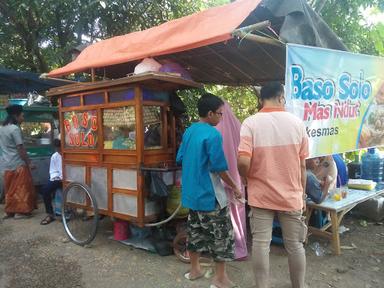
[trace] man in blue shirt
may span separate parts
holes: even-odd
[[[212,281],[211,287],[230,287],[234,286],[227,276],[224,262],[234,260],[234,248],[233,229],[230,218],[226,193],[220,179],[233,189],[235,198],[239,199],[242,197],[239,189],[229,175],[227,163],[223,151],[221,134],[214,128],[222,118],[224,102],[217,96],[207,93],[198,100],[198,109],[200,121],[190,126],[184,134],[176,159],[177,163],[182,164],[182,206],[190,209],[187,225],[188,239],[188,249],[191,260],[191,270],[183,276],[190,280],[195,280],[204,276],[199,261],[200,253],[205,252],[210,253],[216,264],[216,274]]]

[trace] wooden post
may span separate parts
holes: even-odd
[[[254,31],[263,29],[270,26],[272,22],[268,21],[269,20],[257,23],[244,27],[237,29],[232,32],[232,36],[234,37],[238,37],[246,39],[252,41],[264,44],[272,45],[282,47],[284,44],[278,40],[253,34],[249,34]]]
[[[234,34],[236,36],[255,42],[263,44],[266,44],[281,47],[285,44],[273,38],[270,38],[252,34],[248,34],[244,32],[236,32],[236,35]]]
[[[143,111],[142,88],[139,86],[135,86],[134,91],[135,89],[135,105],[136,127],[136,136],[137,170],[137,216],[139,225],[143,225],[145,216],[145,208],[144,185],[144,177],[143,173],[140,168],[142,163],[144,162],[144,133],[143,129],[144,129],[143,121],[144,121],[143,115]]]
[[[330,212],[331,216],[331,220],[332,226],[331,225],[332,233],[332,242],[335,255],[340,255],[341,253],[340,243],[339,232],[339,223],[337,213],[336,211],[332,211]]]
[[[95,69],[93,68],[91,68],[91,76],[92,82],[95,82]]]
[[[236,36],[237,33],[242,33],[240,32],[248,33],[252,32],[256,30],[260,30],[270,26],[271,24],[272,23],[268,20],[265,21],[257,23],[244,27],[234,30],[232,34]]]

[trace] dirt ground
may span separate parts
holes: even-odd
[[[43,288],[47,287],[64,288],[72,288],[76,287],[89,288],[107,287],[116,288],[138,287],[142,288],[151,287],[209,287],[209,279],[204,279],[191,282],[183,278],[183,273],[188,270],[188,265],[182,263],[174,256],[163,257],[149,252],[132,248],[108,239],[112,234],[112,225],[109,219],[104,219],[94,242],[87,249],[66,241],[62,224],[58,220],[47,226],[38,225],[44,214],[41,209],[34,212],[34,218],[19,220],[0,220],[0,288]],[[345,288],[350,287],[368,288],[375,287],[384,287],[384,226],[368,222],[366,227],[360,223],[360,219],[349,216],[342,223],[351,230],[341,235],[342,245],[352,249],[343,249],[340,257],[331,255],[329,244],[311,235],[307,251],[307,286],[316,288],[329,287]],[[287,260],[283,247],[273,245],[271,249],[271,287],[280,288],[290,287]],[[249,261],[230,263],[228,269],[230,277],[241,287],[252,287],[253,278]],[[312,248],[314,242],[319,242],[326,252],[324,256],[316,256]],[[3,205],[0,205],[0,215],[3,215]]]

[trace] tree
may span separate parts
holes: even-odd
[[[38,72],[46,72],[50,70],[67,64],[71,59],[71,49],[85,42],[92,43],[99,40],[155,26],[169,20],[181,17],[206,8],[233,2],[233,0],[103,0],[3,0],[0,3],[0,65],[10,68]],[[351,51],[375,55],[384,55],[384,23],[378,24],[367,23],[363,12],[369,8],[375,13],[381,13],[384,9],[384,0],[308,0],[309,4],[316,10],[343,41]],[[238,88],[218,86],[209,86],[208,90],[226,99],[232,106],[235,113],[241,120],[248,115],[253,114],[257,109],[257,98],[253,87],[244,87]],[[197,99],[197,94],[182,96],[190,109],[190,114],[196,120],[197,114],[194,109]]]
[[[379,13],[384,11],[384,0],[310,0],[309,2],[313,9],[320,14],[320,15],[330,27],[342,40],[349,49],[353,52],[375,55],[384,55],[383,44],[383,24],[368,24],[365,18],[364,11],[369,8],[374,9]]]
[[[222,4],[225,0],[213,0],[209,1],[199,0],[160,0],[156,1],[150,0],[107,0],[103,1],[87,0],[5,0],[0,2],[0,48],[2,52],[0,56],[0,65],[10,68],[38,72],[46,72],[54,68],[65,65],[71,60],[71,49],[87,41],[91,43],[97,40],[145,29],[162,23],[166,21],[187,15],[211,5]]]

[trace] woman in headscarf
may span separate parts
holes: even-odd
[[[9,105],[6,109],[8,115],[0,129],[0,147],[3,153],[3,157],[5,166],[4,180],[5,198],[5,210],[6,214],[4,218],[14,218],[18,219],[31,216],[31,213],[35,206],[35,193],[30,170],[30,160],[24,147],[21,130],[19,125],[24,121],[24,116],[22,106],[18,105]]]
[[[237,165],[237,152],[240,141],[240,132],[241,124],[232,111],[228,103],[225,102],[223,111],[222,120],[216,127],[221,133],[223,140],[223,149],[229,168],[229,173],[232,178],[238,187],[242,187],[240,175],[239,176]],[[236,203],[230,202],[230,211],[232,223],[234,229],[235,241],[235,259],[240,259],[248,257],[246,234],[246,211],[244,203]],[[228,195],[233,195],[227,185],[226,190]],[[244,189],[242,189],[243,197],[244,199]],[[228,197],[228,199],[232,199],[234,197]]]

